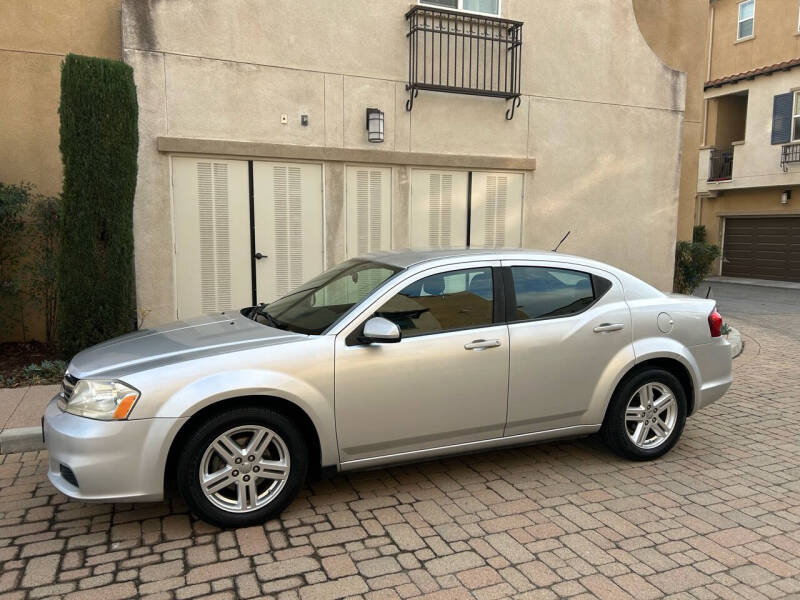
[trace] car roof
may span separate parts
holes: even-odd
[[[509,258],[521,258],[535,260],[551,260],[558,256],[560,260],[567,257],[585,261],[589,260],[548,251],[513,248],[452,248],[448,249],[404,249],[367,254],[358,258],[372,260],[401,268],[405,268],[422,263],[447,259],[489,257],[498,259]]]

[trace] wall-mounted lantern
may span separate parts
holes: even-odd
[[[368,141],[372,143],[382,143],[384,140],[384,113],[380,110],[376,108],[366,108],[366,128],[368,132]]]
[[[792,193],[791,190],[787,190],[782,193],[780,203],[784,205],[788,204],[788,202],[791,198]]]

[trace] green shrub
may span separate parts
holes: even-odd
[[[56,316],[56,287],[59,250],[58,239],[60,230],[61,208],[61,198],[39,194],[35,196],[30,206],[28,223],[26,229],[28,239],[31,244],[30,261],[27,270],[26,293],[44,320],[45,328],[45,342],[49,345],[54,341]]]
[[[24,322],[22,318],[23,302],[20,264],[24,256],[24,243],[25,215],[30,202],[31,186],[27,184],[13,185],[0,183],[0,340],[7,339],[19,324],[23,329],[23,338],[25,337]]]
[[[131,330],[135,324],[132,213],[137,171],[138,132],[137,128],[138,110],[132,68],[122,62],[69,54],[62,65],[60,116],[60,147],[63,163],[63,207],[58,268],[57,307],[57,336],[61,350],[67,357],[90,345]]]
[[[720,255],[719,247],[706,242],[707,234],[704,226],[696,226],[693,231],[693,242],[679,241],[676,246],[674,281],[674,290],[679,293],[691,294],[702,281],[710,274],[714,262]]]

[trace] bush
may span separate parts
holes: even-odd
[[[0,326],[1,338],[6,338],[16,329],[17,323],[23,327],[23,339],[25,335],[24,322],[22,318],[23,302],[20,263],[24,256],[24,239],[25,216],[30,200],[31,186],[27,184],[13,185],[0,183]]]
[[[69,54],[62,65],[60,116],[60,147],[63,163],[63,206],[58,267],[57,310],[57,335],[61,351],[68,356],[90,345],[131,330],[135,324],[132,213],[137,171],[138,132],[137,128],[138,110],[132,68],[122,62]]]
[[[37,195],[31,203],[29,221],[27,229],[29,239],[32,243],[31,259],[27,272],[26,292],[29,299],[34,301],[35,305],[45,322],[45,342],[52,345],[55,335],[56,311],[57,269],[59,252],[58,240],[61,216],[61,201],[59,197]]]
[[[676,246],[674,282],[674,290],[679,293],[691,294],[704,279],[710,274],[714,262],[720,255],[719,247],[706,242],[707,234],[704,226],[695,226],[693,233],[693,242],[679,241]]]

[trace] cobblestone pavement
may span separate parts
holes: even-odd
[[[0,475],[0,598],[60,597],[97,599],[126,597],[183,598],[211,595],[217,598],[271,597],[308,600],[348,597],[385,598],[609,598],[776,598],[800,596],[800,440],[796,415],[800,369],[800,315],[787,315],[777,324],[775,316],[747,316],[733,323],[746,335],[745,353],[735,362],[735,384],[725,398],[689,420],[682,442],[664,459],[650,463],[626,462],[610,454],[597,439],[554,443],[342,476],[311,486],[280,519],[249,529],[222,531],[190,518],[180,501],[149,505],[83,505],[70,502],[46,483],[46,453],[4,456]]]

